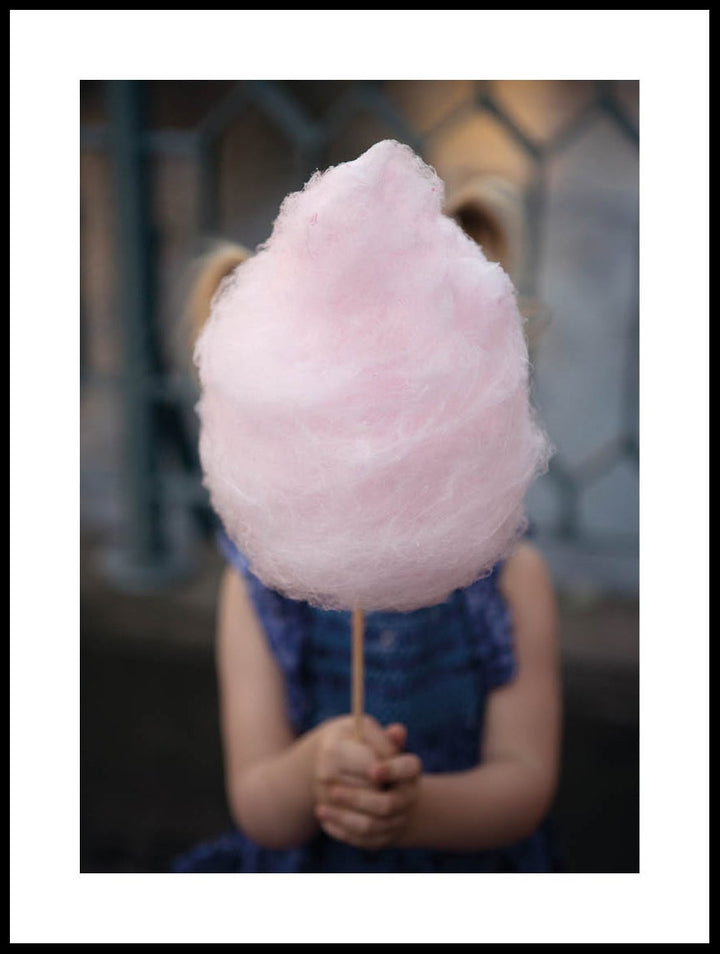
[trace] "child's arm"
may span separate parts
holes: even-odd
[[[416,783],[416,794],[410,803],[405,830],[394,843],[407,847],[428,847],[437,850],[462,851],[484,850],[511,844],[532,833],[550,808],[557,781],[561,706],[556,637],[556,611],[552,585],[544,561],[532,546],[522,543],[507,563],[500,582],[513,619],[518,674],[514,681],[490,694],[486,710],[483,761],[476,769],[458,773],[420,775]],[[336,835],[360,846],[375,822],[362,808],[368,804],[368,796],[339,788],[340,802],[330,806],[325,818],[333,824]]]
[[[320,789],[332,780],[351,786],[371,786],[370,774],[377,760],[395,755],[397,747],[375,721],[366,716],[364,727],[365,746],[352,740],[352,717],[332,719],[297,739],[287,718],[283,677],[273,657],[242,580],[237,571],[227,569],[222,580],[218,618],[218,670],[227,795],[232,817],[251,839],[269,848],[288,848],[303,844],[318,830],[314,811]]]

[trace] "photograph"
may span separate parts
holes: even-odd
[[[599,81],[85,81],[80,86],[81,252],[81,865],[82,872],[638,872],[638,196],[639,82]]]

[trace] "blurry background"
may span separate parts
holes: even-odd
[[[300,187],[315,169],[354,158],[380,138],[407,142],[434,167],[447,183],[447,209],[514,277],[534,340],[534,399],[558,452],[527,500],[538,543],[549,560],[560,595],[566,707],[563,774],[555,814],[565,860],[570,871],[638,871],[638,83],[633,81],[151,82],[82,82],[81,87],[81,722],[81,868],[85,871],[164,871],[172,854],[231,825],[224,804],[212,651],[215,590],[221,569],[196,456],[195,386],[190,367],[182,314],[195,260],[218,237],[253,246],[267,237],[283,195]]]

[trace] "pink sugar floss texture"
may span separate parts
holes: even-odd
[[[395,141],[381,141],[355,160],[313,175],[302,191],[286,196],[269,239],[220,286],[194,354],[200,376],[200,455],[211,500],[227,531],[264,584],[288,596],[327,608],[406,611],[443,602],[454,589],[469,585],[506,556],[524,527],[523,498],[532,479],[546,468],[550,447],[529,403],[527,350],[512,281],[442,210],[443,182],[410,148]]]

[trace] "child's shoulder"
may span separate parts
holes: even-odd
[[[533,543],[523,540],[515,548],[503,565],[499,578],[499,586],[504,596],[512,606],[525,605],[535,607],[546,605],[550,606],[554,601],[554,586],[548,565],[540,550]]]
[[[531,583],[552,585],[550,573],[547,563],[541,552],[535,544],[526,540],[522,540],[516,546],[503,565],[500,577],[503,586],[513,586]]]
[[[525,642],[535,647],[543,646],[552,651],[556,640],[556,624],[557,612],[555,592],[549,568],[539,549],[532,543],[521,541],[503,566],[499,581],[499,587],[508,605],[515,624],[515,635],[517,650],[521,655]]]

